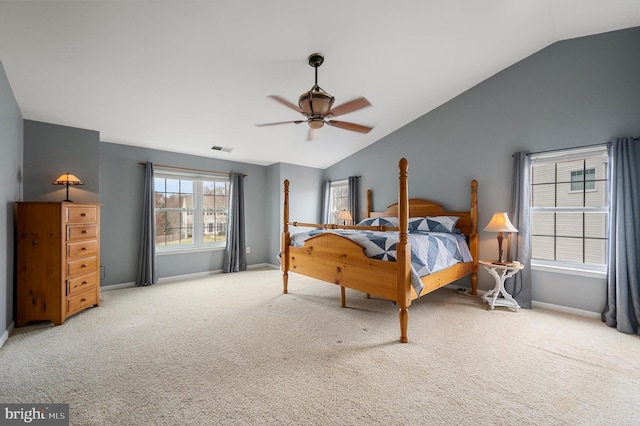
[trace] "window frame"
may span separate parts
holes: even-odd
[[[609,237],[607,228],[610,196],[609,192],[610,168],[607,145],[600,145],[592,147],[571,149],[531,155],[531,177],[530,188],[531,204],[529,209],[532,228],[530,234],[533,254],[533,238],[537,235],[533,233],[533,214],[537,212],[544,213],[554,213],[553,235],[540,235],[554,238],[554,260],[531,257],[532,269],[565,273],[577,275],[601,277],[606,274],[608,257],[608,241]],[[558,234],[557,225],[558,213],[582,213],[582,235],[576,238],[581,238],[582,262],[576,262],[557,260],[558,243],[556,239],[565,237]],[[582,175],[582,189],[575,191],[573,185],[572,173],[577,169],[570,169],[567,181],[558,178],[557,165],[562,162],[583,160]],[[555,207],[534,207],[534,186],[544,184],[554,184]],[[563,207],[557,205],[557,190],[559,185],[569,183],[569,194],[583,193],[582,207]],[[604,238],[587,237],[586,229],[586,215],[591,213],[605,213]],[[586,262],[586,240],[604,240],[603,264]],[[539,183],[534,183],[534,169],[537,164],[555,164],[556,174],[553,182]],[[600,207],[590,206],[585,206],[587,193],[598,191],[597,182],[603,182],[605,192],[603,199],[604,205]],[[587,160],[596,158],[604,158],[604,172],[602,178],[596,178],[597,172],[592,179],[587,179],[590,174],[585,172],[591,169],[595,171],[596,167],[587,166]],[[588,182],[593,182],[594,188],[590,190]]]
[[[197,173],[185,171],[179,171],[160,168],[155,168],[154,173],[154,187],[156,178],[169,179],[177,179],[181,181],[192,181],[192,191],[193,205],[189,208],[159,208],[154,205],[154,222],[158,212],[181,212],[192,218],[191,229],[192,244],[181,244],[159,245],[156,238],[155,248],[158,255],[181,253],[199,251],[211,251],[224,249],[226,245],[226,236],[222,241],[204,242],[204,234],[208,229],[209,223],[205,223],[204,215],[221,214],[228,216],[229,210],[229,200],[230,180],[228,174],[217,174]],[[225,193],[225,208],[216,212],[216,209],[204,207],[204,188],[203,183],[208,181],[224,182],[227,189]],[[154,199],[158,189],[154,188]],[[214,226],[214,230],[219,226]]]
[[[346,196],[338,198],[346,199],[347,211],[348,209],[348,197],[349,183],[348,179],[339,179],[341,180],[330,181],[329,198],[328,223],[333,224],[338,224],[337,214],[341,209],[336,209],[334,204],[334,190],[341,188],[346,188]]]

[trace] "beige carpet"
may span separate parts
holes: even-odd
[[[583,425],[633,425],[640,420],[640,337],[622,334],[596,320],[540,309],[513,312],[504,308],[488,311],[481,300],[446,288],[425,297],[410,306],[409,344],[398,344],[399,329],[396,307],[384,300],[366,300],[361,293],[347,291],[349,309],[340,309],[339,287],[291,274],[288,296],[282,294],[279,270],[254,271],[102,292],[102,306],[74,316],[61,327],[37,324],[16,330],[0,351],[0,402],[41,403],[69,403],[72,425],[254,425],[414,425],[418,424]]]

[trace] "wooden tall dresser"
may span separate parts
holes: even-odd
[[[63,324],[66,318],[91,306],[100,306],[100,243],[99,239],[100,227],[100,206],[96,204],[84,204],[69,202],[18,202],[17,207],[17,319],[16,324],[19,328],[31,321],[50,320],[56,325]]]

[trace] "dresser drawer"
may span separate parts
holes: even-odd
[[[76,260],[68,261],[66,265],[66,269],[67,277],[72,277],[86,274],[97,271],[98,266],[97,263],[97,256],[92,256],[90,257],[84,258]]]
[[[71,315],[91,306],[97,304],[97,291],[86,291],[78,294],[67,298],[67,305],[66,307],[67,315]]]
[[[66,221],[69,223],[95,223],[97,220],[97,207],[91,206],[66,206]]]
[[[85,225],[67,225],[67,241],[71,241],[88,239],[97,237],[97,229],[98,229],[96,224],[89,224]]]
[[[98,245],[97,240],[93,240],[81,241],[67,244],[67,259],[73,259],[97,254],[97,249]]]
[[[94,292],[97,285],[97,273],[91,273],[91,274],[80,276],[73,278],[67,279],[67,286],[66,295],[71,296],[87,290],[92,289]]]

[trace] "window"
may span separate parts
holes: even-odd
[[[154,176],[155,194],[156,248],[160,251],[170,251],[180,249],[198,248],[224,246],[226,242],[226,231],[229,196],[229,179],[225,176],[207,176],[191,174],[178,174],[170,172],[156,170]]]
[[[342,180],[338,181],[332,181],[330,185],[329,206],[329,223],[338,224],[337,213],[342,210],[349,210],[348,191],[348,180]]]
[[[583,169],[571,171],[571,191],[583,191],[583,189],[590,190],[595,190],[595,168],[591,168],[583,170]]]
[[[594,148],[550,153],[532,156],[531,177],[531,225],[532,259],[548,262],[553,262],[579,266],[592,265],[605,265],[607,256],[608,220],[608,163],[606,146]]]

